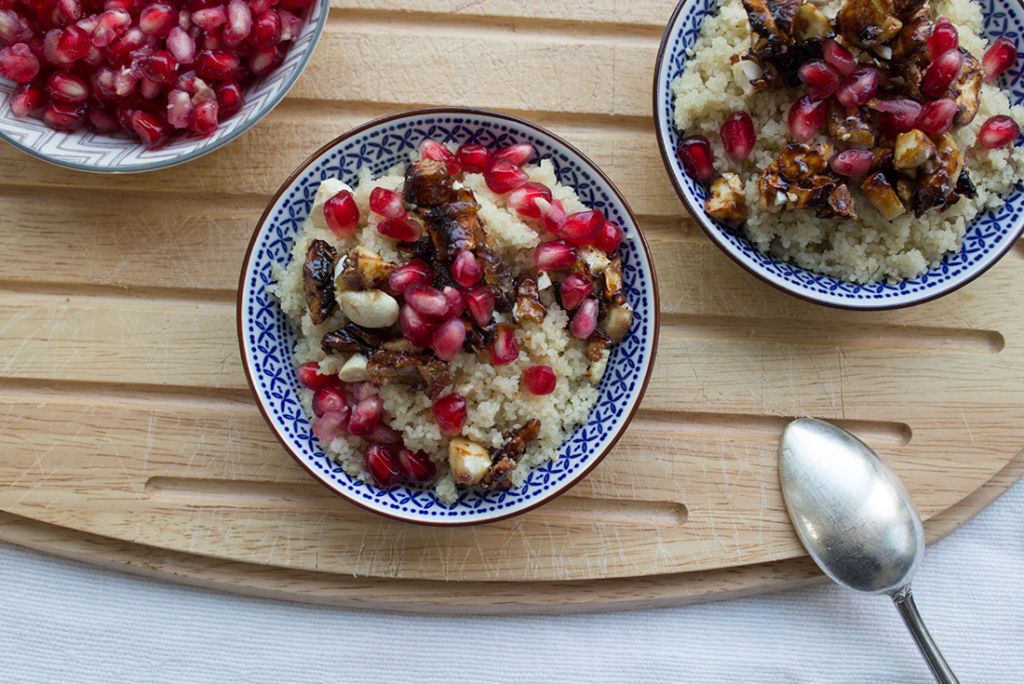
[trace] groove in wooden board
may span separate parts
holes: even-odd
[[[32,549],[112,569],[207,588],[262,597],[340,606],[431,613],[537,614],[653,608],[741,597],[828,581],[808,558],[697,572],[668,574],[650,577],[556,582],[453,583],[374,578],[359,578],[202,557],[76,531],[0,512],[0,539]],[[956,504],[924,522],[926,537],[930,544],[954,530],[1004,492],[1024,474],[1024,450],[990,480]]]
[[[0,406],[0,509],[86,531],[214,556],[369,575],[498,580],[512,578],[553,579],[652,574],[790,557],[800,549],[791,532],[775,479],[776,443],[767,440],[745,441],[710,435],[681,435],[671,424],[633,425],[610,456],[570,494],[582,500],[684,502],[690,514],[686,525],[645,529],[603,524],[573,511],[559,518],[548,517],[548,507],[484,528],[438,531],[385,521],[337,499],[334,511],[259,507],[241,515],[221,508],[209,509],[146,499],[145,487],[150,478],[220,479],[289,484],[310,490],[320,487],[285,455],[257,415],[214,415],[205,408],[152,410],[36,405]],[[985,444],[948,446],[936,442],[951,429],[952,417],[941,416],[908,446],[887,448],[884,453],[909,486],[924,517],[938,513],[992,476],[1008,443],[1018,442],[1010,423],[1000,416],[976,429]],[[610,555],[597,552],[610,533],[623,553]],[[22,436],[48,434],[46,442]]]
[[[338,508],[338,499],[324,488],[256,481],[167,477],[155,476],[145,481],[146,496],[159,503],[192,506],[275,509],[326,510],[333,511]],[[650,528],[678,526],[686,522],[687,510],[683,503],[672,501],[658,501],[587,499],[566,494],[545,506],[544,517],[550,523],[576,525],[584,521],[588,524]]]
[[[628,27],[646,27],[661,34],[676,2],[668,0],[631,0],[625,13],[621,4],[612,0],[591,1],[585,5],[565,0],[557,0],[541,3],[526,3],[515,0],[476,0],[470,3],[463,0],[410,0],[403,2],[400,8],[388,0],[333,0],[331,12],[360,10],[380,13],[399,12],[431,13],[449,17],[450,21],[461,22],[470,17],[485,17],[491,20],[507,21],[516,20],[516,27],[521,23],[551,21],[559,25],[566,23],[580,24],[584,22],[602,25],[602,31],[614,33]]]
[[[520,39],[555,44],[566,42],[649,46],[653,41],[657,46],[664,32],[664,25],[613,24],[590,20],[589,13],[586,21],[551,17],[537,18],[523,15],[506,17],[467,13],[452,14],[418,10],[405,6],[397,11],[331,7],[325,32],[355,32],[369,34],[415,33],[424,32],[440,40],[464,40],[468,38],[484,40],[503,40],[512,35]],[[454,77],[460,71],[450,71]]]

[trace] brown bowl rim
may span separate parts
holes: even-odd
[[[1018,219],[1018,226],[1004,248],[993,255],[987,264],[968,277],[961,278],[948,288],[911,301],[862,305],[822,300],[810,295],[793,290],[786,286],[768,279],[730,249],[708,225],[709,220],[702,208],[695,207],[687,196],[672,166],[672,157],[666,147],[666,142],[661,133],[661,118],[658,106],[658,96],[661,84],[659,77],[664,61],[668,43],[678,16],[686,4],[697,0],[679,0],[666,25],[655,61],[652,91],[652,116],[659,149],[664,166],[674,189],[686,209],[705,235],[725,254],[749,273],[770,286],[798,299],[835,309],[862,312],[896,310],[926,303],[955,292],[984,274],[1004,257],[1024,234],[1024,212]],[[821,275],[805,269],[800,269],[815,275]],[[1024,0],[1017,1],[1024,8]],[[675,125],[667,122],[670,127]]]
[[[577,148],[559,136],[538,125],[515,116],[478,107],[428,107],[382,116],[352,128],[325,144],[299,165],[285,180],[269,201],[254,229],[242,263],[236,300],[236,332],[246,380],[260,413],[275,436],[292,458],[318,482],[340,498],[374,514],[401,522],[433,527],[463,527],[493,523],[529,512],[565,493],[585,478],[611,451],[629,426],[641,404],[654,368],[660,332],[660,297],[654,261],[641,226],[628,202],[608,176],[588,157]],[[296,455],[287,440],[279,431],[260,400],[249,366],[244,339],[242,299],[248,268],[257,239],[273,208],[283,194],[307,167],[336,145],[366,130],[392,121],[420,116],[445,114],[481,115],[505,120],[530,129],[563,145],[603,181],[622,204],[634,226],[651,273],[653,303],[651,356],[635,401],[624,421],[606,447],[591,464],[562,486],[544,495],[535,502],[521,509],[482,520],[414,520],[392,513],[374,509],[333,488]]]

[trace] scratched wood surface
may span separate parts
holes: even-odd
[[[788,523],[777,484],[776,445],[782,427],[791,416],[810,415],[838,421],[878,449],[904,478],[933,538],[962,522],[1019,477],[1024,437],[1023,249],[1019,246],[977,282],[936,302],[896,312],[856,313],[819,308],[770,289],[742,271],[705,239],[673,194],[658,154],[650,114],[650,82],[658,43],[673,2],[595,0],[582,17],[579,2],[418,0],[397,4],[380,0],[338,0],[309,69],[286,100],[255,129],[215,154],[168,171],[114,178],[53,168],[4,145],[0,151],[0,538],[96,562],[255,593],[393,607],[396,594],[404,607],[535,607],[557,605],[639,605],[646,595],[668,602],[787,586],[813,577]],[[253,405],[242,374],[234,328],[235,288],[245,245],[266,201],[295,165],[337,134],[370,118],[419,105],[480,105],[521,115],[548,127],[583,149],[612,177],[637,213],[656,257],[664,323],[656,368],[642,408],[618,447],[582,484],[538,511],[490,526],[453,530],[422,528],[379,519],[330,495],[299,468],[275,441]]]

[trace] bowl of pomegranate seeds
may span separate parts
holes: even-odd
[[[325,23],[329,7],[328,0],[125,0],[11,0],[0,7],[0,138],[43,160],[74,169],[98,172],[138,172],[162,168],[194,159],[236,138],[269,112],[294,84],[311,55]]]
[[[925,302],[957,289],[990,268],[1016,241],[1024,228],[1024,151],[1020,135],[1024,106],[1018,49],[1024,46],[1024,6],[989,0],[682,0],[669,21],[656,65],[653,97],[658,140],[665,166],[683,203],[715,244],[747,270],[777,288],[817,303],[853,309],[887,309]]]
[[[527,121],[478,109],[440,107],[376,119],[343,135],[314,154],[283,185],[256,228],[243,268],[238,311],[240,346],[248,378],[266,420],[291,455],[325,486],[357,505],[389,517],[422,524],[461,525],[494,521],[532,509],[576,484],[611,450],[636,410],[652,369],[658,330],[657,286],[648,247],[624,198],[594,164],[565,141]]]

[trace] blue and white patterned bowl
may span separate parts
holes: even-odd
[[[203,138],[187,133],[177,133],[162,149],[148,150],[137,141],[125,135],[96,134],[85,129],[71,133],[54,131],[37,119],[19,119],[10,112],[10,102],[14,88],[13,83],[0,78],[0,137],[25,152],[48,162],[76,170],[106,173],[126,173],[150,171],[169,167],[192,160],[211,152],[233,140],[257,123],[279,103],[296,81],[310,59],[325,25],[330,5],[329,0],[315,0],[306,10],[302,32],[289,47],[284,62],[271,73],[250,85],[244,92],[245,104],[239,112],[221,123],[211,136]]]
[[[657,289],[651,256],[641,231],[624,198],[592,161],[563,140],[533,124],[504,114],[465,108],[437,108],[402,113],[372,121],[342,135],[309,158],[286,181],[270,203],[254,233],[242,268],[238,310],[239,339],[245,370],[261,411],[275,434],[298,463],[331,490],[359,506],[388,517],[417,523],[454,526],[489,522],[525,512],[567,490],[587,474],[614,445],[634,413],[648,381],[654,359],[659,322]],[[398,164],[407,164],[424,138],[446,143],[478,142],[492,149],[520,142],[533,143],[541,157],[552,159],[559,182],[573,187],[586,205],[599,209],[623,228],[625,238],[620,249],[627,295],[636,312],[629,336],[614,348],[595,403],[586,423],[578,428],[562,446],[557,460],[534,469],[521,487],[506,492],[464,493],[453,507],[443,506],[429,489],[403,486],[384,491],[351,478],[321,450],[298,399],[299,386],[291,359],[296,338],[276,300],[265,291],[272,280],[271,265],[288,263],[292,242],[308,215],[319,183],[327,177],[338,177],[355,186],[358,171],[365,167],[376,177]]]
[[[948,293],[966,284],[992,266],[1016,241],[1024,228],[1024,192],[1019,184],[1000,209],[980,214],[967,229],[960,252],[948,256],[936,267],[918,277],[893,284],[882,282],[860,285],[811,272],[762,254],[745,239],[723,229],[706,215],[703,209],[706,192],[686,174],[675,152],[680,135],[673,125],[673,101],[670,86],[672,81],[683,73],[687,59],[687,51],[696,43],[703,20],[714,13],[718,0],[681,0],[670,19],[662,41],[655,68],[653,88],[653,109],[659,145],[666,168],[680,198],[711,240],[740,265],[769,284],[804,299],[836,307],[864,310],[897,308],[927,301]],[[1024,49],[1024,8],[1019,2],[1000,0],[975,0],[980,2],[984,19],[983,35],[989,40],[1005,35]],[[1018,79],[1019,65],[1000,77],[1000,86],[1007,88],[1012,105],[1024,103],[1024,84]]]

